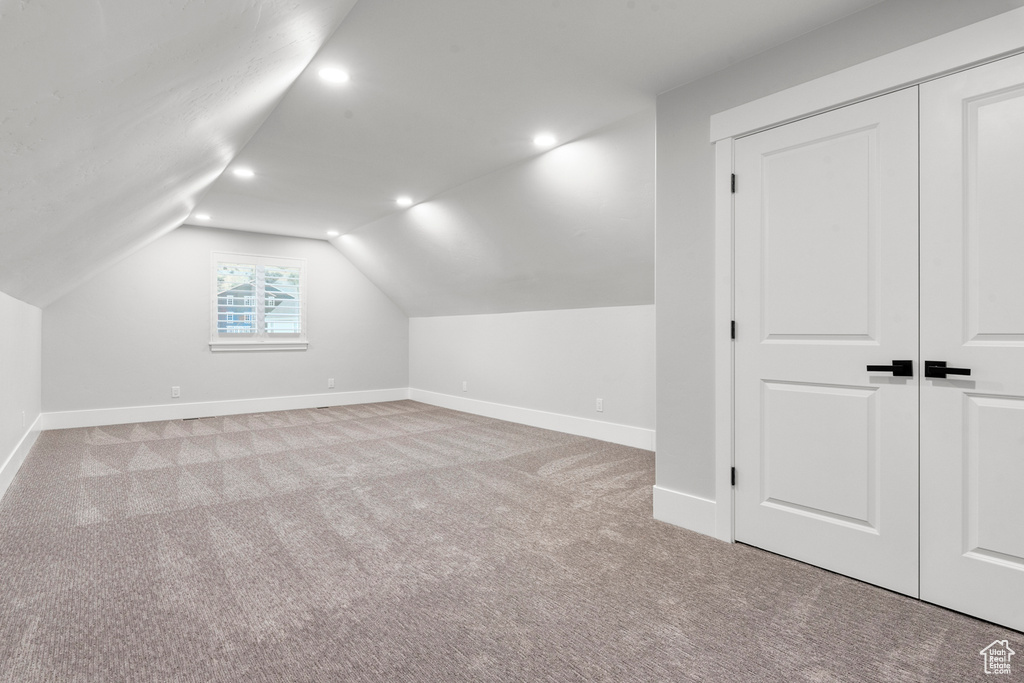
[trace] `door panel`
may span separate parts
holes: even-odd
[[[759,497],[765,505],[817,517],[822,521],[875,529],[877,521],[877,444],[873,436],[877,434],[878,413],[877,388],[773,382],[762,383],[763,437],[761,448],[762,487]]]
[[[870,214],[871,182],[878,179],[871,166],[876,163],[877,129],[871,128],[842,133],[769,152],[762,155],[763,250],[763,283],[765,336],[770,340],[873,339],[875,259],[870,247],[878,241],[878,224]],[[847,258],[837,259],[835,254],[842,254]]]
[[[985,397],[966,394],[964,474],[966,478],[964,516],[964,527],[967,535],[965,549],[969,552],[978,552],[991,558],[1001,558],[1014,565],[1020,566],[1024,557],[1024,535],[1020,531],[1020,508],[1021,484],[1024,480],[1024,458],[1013,456],[1019,453],[1024,442],[1024,397]]]
[[[1024,341],[1024,307],[1019,294],[1024,290],[1024,269],[1020,260],[1024,250],[1024,230],[1006,228],[1006,217],[1024,217],[1024,195],[1021,191],[1021,161],[1024,157],[1024,138],[1018,130],[1024,123],[1024,86],[1019,85],[1009,90],[974,98],[966,102],[967,156],[965,160],[970,170],[965,176],[968,214],[965,224],[970,258],[968,265],[968,341],[1004,341],[1005,334],[1017,337],[1016,341]],[[973,69],[962,78],[977,78]],[[1001,64],[998,69],[1011,68]]]
[[[736,264],[735,303],[738,326],[736,346],[736,539],[912,595],[918,592],[917,545],[917,379],[866,372],[866,366],[917,357],[917,93],[912,88],[737,140],[734,150],[739,190],[735,196]]]
[[[922,85],[921,244],[921,312],[922,358],[970,369],[972,375],[922,380],[921,499],[921,582],[922,598],[1024,631],[1024,226],[1024,166],[1024,57],[1014,57]]]

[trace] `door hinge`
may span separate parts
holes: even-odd
[[[731,174],[731,193],[736,193],[737,182],[736,179],[736,174]]]
[[[735,340],[736,338],[736,321],[734,320],[732,321],[731,322],[731,327],[730,331],[731,339]]]
[[[734,486],[736,485],[736,468],[732,466],[731,471],[731,485]]]

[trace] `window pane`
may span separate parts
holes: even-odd
[[[301,299],[300,284],[301,272],[299,267],[291,267],[267,265],[264,272],[265,282],[265,304],[264,309],[265,329],[268,334],[301,334]]]
[[[256,266],[249,264],[218,262],[217,267],[217,332],[223,334],[254,334],[256,330]]]

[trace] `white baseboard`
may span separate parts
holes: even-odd
[[[432,405],[541,428],[582,436],[647,450],[655,450],[655,430],[606,422],[532,409],[500,404],[412,388],[408,391],[410,399]]]
[[[171,404],[44,413],[41,417],[44,430],[108,425],[265,412],[405,400],[409,398],[409,390],[405,388],[387,389],[233,400]]]
[[[717,505],[715,501],[668,489],[654,485],[653,490],[653,498],[654,518],[665,522],[726,541],[732,542],[731,537],[723,537],[716,525]]]
[[[414,389],[396,388],[390,389],[220,401],[168,404],[42,413],[36,424],[37,429],[61,429],[252,413],[381,402],[411,399],[425,403],[500,419],[597,439],[648,450],[654,450],[655,434],[653,430],[488,402]]]
[[[36,441],[42,429],[43,415],[39,415],[0,467],[0,499],[9,487],[22,463]]]

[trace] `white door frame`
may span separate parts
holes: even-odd
[[[716,444],[715,451],[716,495],[714,536],[725,541],[734,542],[734,493],[730,473],[734,463],[734,350],[730,326],[734,318],[734,224],[731,175],[733,171],[733,139],[798,119],[914,85],[1004,57],[1024,52],[1024,8],[1019,8],[960,29],[716,114],[710,118],[711,142],[715,144],[716,174],[715,207],[715,380]],[[737,336],[753,328],[749,321],[737,321]]]

